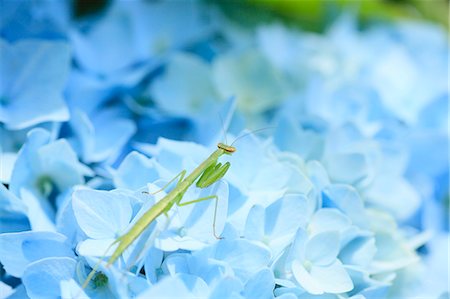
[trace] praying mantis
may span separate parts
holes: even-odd
[[[178,177],[178,182],[172,190],[139,218],[127,233],[117,238],[110,246],[118,245],[106,263],[106,267],[110,266],[115,263],[122,254],[143,232],[156,218],[163,214],[167,214],[174,205],[183,206],[215,198],[216,202],[214,216],[215,220],[217,209],[217,202],[218,198],[216,194],[186,202],[180,203],[188,188],[195,183],[198,188],[205,188],[220,180],[226,173],[231,165],[228,161],[224,165],[217,160],[223,155],[232,155],[237,149],[231,145],[227,145],[223,143],[218,143],[216,150],[189,174],[186,177],[186,170],[181,171],[178,175],[171,180],[166,186],[171,185]],[[85,289],[96,273],[100,265],[100,261],[93,268],[86,278],[82,286]],[[215,229],[215,225],[213,222],[213,233],[216,238],[221,239],[216,234]],[[164,186],[160,191],[165,188]]]

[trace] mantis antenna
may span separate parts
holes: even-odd
[[[231,144],[230,146],[232,146],[236,143],[235,142],[242,138],[255,133],[258,132],[265,130],[277,128],[274,126],[269,126],[271,127],[267,127],[254,130],[237,137]]]
[[[228,144],[227,139],[225,128],[224,122],[222,117],[219,112],[218,114],[221,121],[222,127],[222,132],[224,137],[225,143],[226,144]]]

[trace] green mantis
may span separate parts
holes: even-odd
[[[178,178],[178,183],[170,192],[154,205],[138,219],[128,232],[118,238],[112,243],[110,247],[117,244],[116,248],[106,263],[107,267],[115,263],[122,254],[143,232],[157,217],[163,214],[167,214],[174,205],[182,206],[206,200],[216,198],[216,203],[214,217],[216,217],[218,196],[213,195],[186,202],[181,203],[182,198],[189,187],[195,183],[198,188],[205,188],[220,180],[226,173],[231,165],[228,161],[224,164],[218,163],[218,159],[224,154],[229,155],[233,154],[237,150],[233,147],[219,142],[216,150],[187,176],[185,169],[167,184],[169,185]],[[83,283],[82,288],[86,288],[88,284],[94,276],[99,266],[99,263],[93,267],[93,268]],[[213,231],[216,238],[220,239],[215,232],[215,226],[213,223]]]

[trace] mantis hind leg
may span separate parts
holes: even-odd
[[[165,185],[160,189],[156,191],[151,193],[146,191],[143,191],[143,193],[147,194],[154,195],[164,190],[168,187],[178,178],[177,186],[182,180],[183,182],[184,177],[186,173],[186,170],[183,170],[173,178]]]
[[[181,197],[180,200],[176,201],[177,206],[185,206],[187,205],[196,203],[211,199],[215,199],[214,215],[213,220],[213,234],[216,239],[223,239],[223,237],[218,236],[216,233],[216,220],[218,204],[218,199],[219,199],[217,195],[212,195],[208,196],[185,202],[181,203]]]

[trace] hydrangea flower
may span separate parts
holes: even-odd
[[[27,207],[27,213],[31,226],[35,230],[55,230],[54,226],[59,209],[64,204],[65,194],[75,185],[84,183],[84,177],[92,175],[92,171],[87,167],[79,162],[75,153],[65,139],[54,140],[48,131],[38,128],[29,132],[27,141],[22,148],[14,165],[9,188],[13,194],[21,199]]]
[[[416,22],[372,23],[361,29],[354,14],[345,14],[322,33],[301,31],[280,22],[259,24],[250,29],[233,23],[210,4],[137,1],[133,3],[114,1],[100,12],[80,18],[68,3],[7,3],[1,13],[0,30],[3,58],[1,65],[3,83],[0,93],[1,172],[0,201],[0,292],[13,298],[148,298],[336,298],[382,298],[442,296],[448,295],[445,248],[448,241],[448,111],[447,61],[449,50],[446,32],[435,26]],[[229,138],[237,152],[219,159],[232,165],[222,180],[202,190],[193,184],[183,195],[181,202],[217,195],[219,201],[212,199],[185,206],[173,206],[167,214],[158,216],[113,265],[105,266],[118,237],[125,235],[148,209],[172,191],[177,180],[167,184],[183,170],[190,174],[216,147],[216,142]],[[93,279],[83,288],[83,283],[91,270],[96,269]],[[245,129],[267,127],[271,129],[253,134]]]

